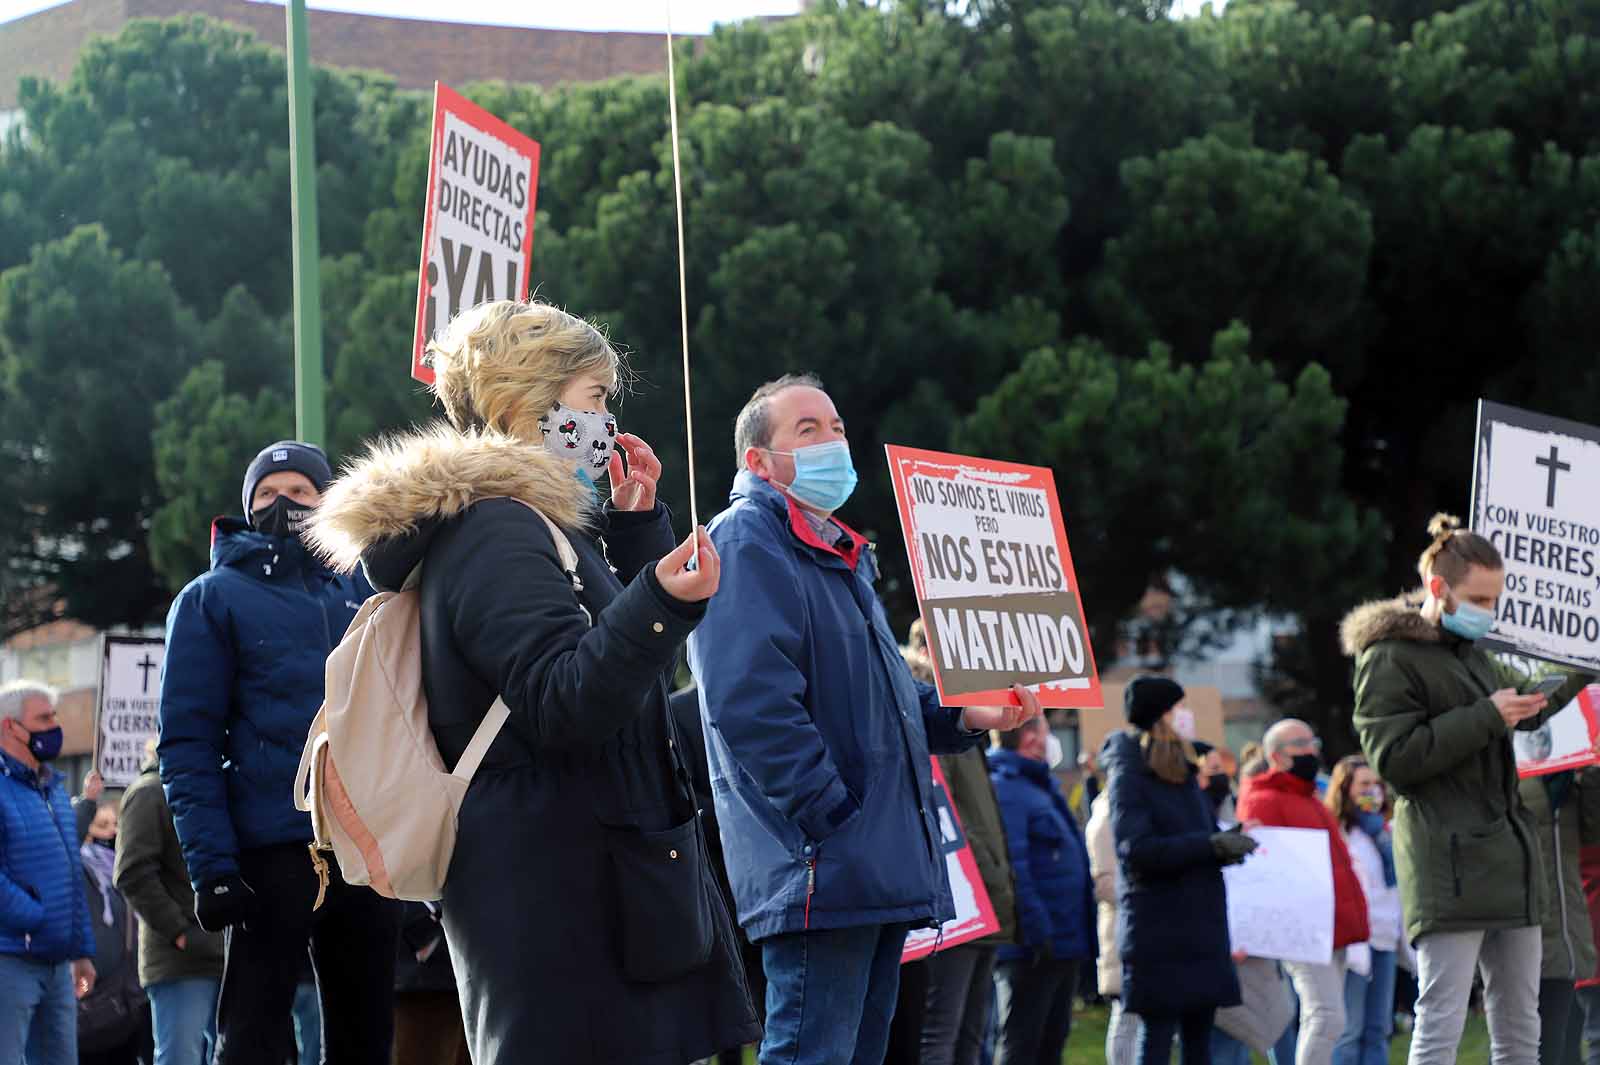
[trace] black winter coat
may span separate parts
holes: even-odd
[[[1146,1016],[1164,1016],[1241,1004],[1240,988],[1231,957],[1225,891],[1220,865],[1209,840],[1217,829],[1211,807],[1192,779],[1180,786],[1161,780],[1149,769],[1134,733],[1116,731],[1107,738],[1099,762],[1108,774],[1110,814],[1121,876],[1118,907],[1118,945],[1122,959],[1122,1002],[1127,1011]]]
[[[392,590],[425,558],[420,594],[423,673],[432,730],[447,765],[455,765],[497,693],[512,712],[473,780],[460,810],[457,842],[441,902],[473,1063],[677,1065],[759,1039],[728,913],[712,880],[671,723],[665,673],[702,610],[679,603],[661,590],[651,565],[674,546],[667,513],[593,513],[584,532],[576,493],[590,493],[541,448],[496,436],[464,436],[440,429],[382,446],[332,487],[317,518],[317,537],[342,564],[358,549],[370,580]],[[579,557],[580,603],[544,522],[516,499],[530,501],[563,526]],[[686,945],[683,934],[697,927],[705,936]]]

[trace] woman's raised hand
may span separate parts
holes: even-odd
[[[720,580],[720,559],[706,530],[700,525],[691,536],[656,564],[656,576],[663,590],[679,601],[690,603],[703,601],[710,598],[717,590]],[[698,568],[688,569],[698,539],[699,559]]]
[[[649,511],[654,509],[656,498],[656,487],[662,471],[662,464],[648,444],[639,437],[628,433],[618,433],[616,448],[627,451],[628,469],[625,476],[621,455],[615,450],[610,458],[608,471],[611,488],[611,502],[614,509],[625,511]]]

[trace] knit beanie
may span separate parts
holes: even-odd
[[[308,478],[319,493],[325,491],[333,476],[330,464],[323,450],[315,445],[293,441],[279,441],[263,449],[250,464],[245,475],[242,491],[243,512],[247,519],[252,519],[252,501],[258,485],[267,476],[280,472],[297,472]]]
[[[1142,675],[1133,679],[1128,685],[1124,692],[1125,716],[1130,724],[1142,730],[1149,730],[1169,711],[1185,697],[1184,689],[1170,678],[1154,675]]]

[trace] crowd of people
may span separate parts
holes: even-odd
[[[1491,544],[1442,517],[1431,528],[1416,595],[1357,608],[1341,632],[1355,666],[1354,725],[1364,753],[1325,767],[1320,739],[1306,722],[1282,720],[1238,759],[1195,738],[1181,685],[1151,674],[1126,684],[1122,727],[1090,757],[1071,800],[1060,784],[1061,744],[1033,690],[1017,684],[1014,706],[943,707],[919,628],[902,648],[878,597],[875,552],[839,516],[857,481],[843,420],[819,380],[787,375],[757,387],[733,427],[737,471],[726,510],[675,544],[655,452],[607,411],[627,368],[599,328],[544,303],[497,301],[464,312],[429,347],[445,422],[379,443],[337,478],[320,448],[292,440],[267,445],[244,472],[241,515],[213,525],[211,568],[182,590],[169,612],[158,745],[118,806],[87,789],[76,814],[50,764],[62,747],[54,691],[26,680],[0,687],[0,1062],[237,1065],[544,1062],[684,1065],[758,1045],[761,1065],[1051,1065],[1061,1062],[1081,993],[1110,1005],[1104,1056],[1111,1065],[1241,1064],[1258,1052],[1280,1065],[1375,1065],[1388,1060],[1402,973],[1415,985],[1412,1065],[1454,1061],[1479,973],[1496,1065],[1576,1065],[1585,1039],[1600,1052],[1600,987],[1590,902],[1600,903],[1600,779],[1590,770],[1519,779],[1509,733],[1536,727],[1588,678],[1554,695],[1527,694],[1481,646],[1505,579]],[[313,826],[292,791],[331,653],[369,596],[415,590],[429,731],[445,769],[473,759],[441,900],[402,903],[350,882],[312,850]],[[1324,963],[1282,963],[1233,950],[1223,869],[1249,860],[1265,827],[1326,833],[1333,887],[1332,952]],[[939,800],[957,813],[998,928],[903,965],[907,934],[954,917]],[[685,664],[693,687],[670,691]]]

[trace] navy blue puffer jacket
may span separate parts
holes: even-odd
[[[24,956],[50,962],[93,957],[95,950],[75,832],[75,819],[60,776],[46,768],[38,773],[0,751],[0,954]]]
[[[275,538],[253,531],[240,519],[219,519],[213,531],[211,570],[187,584],[169,610],[162,686],[160,756],[161,776],[192,883],[196,886],[237,873],[240,850],[312,839],[309,816],[293,808],[292,785],[311,722],[324,698],[324,661],[372,590],[362,575],[340,576],[318,563],[295,538]]]
[[[1143,1016],[1167,1016],[1240,1004],[1240,987],[1231,954],[1224,883],[1220,865],[1209,839],[1218,830],[1209,802],[1195,784],[1194,773],[1181,785],[1158,778],[1147,764],[1135,733],[1113,732],[1102,747],[1100,763],[1109,776],[1109,803],[1120,871],[1117,943],[1123,959],[1123,1008]]]
[[[999,956],[1002,961],[1034,956],[1047,945],[1056,960],[1085,959],[1096,957],[1095,903],[1086,844],[1075,818],[1046,764],[1009,750],[995,749],[988,753],[991,775],[1005,825],[1016,888],[1019,945],[1002,945]]]

